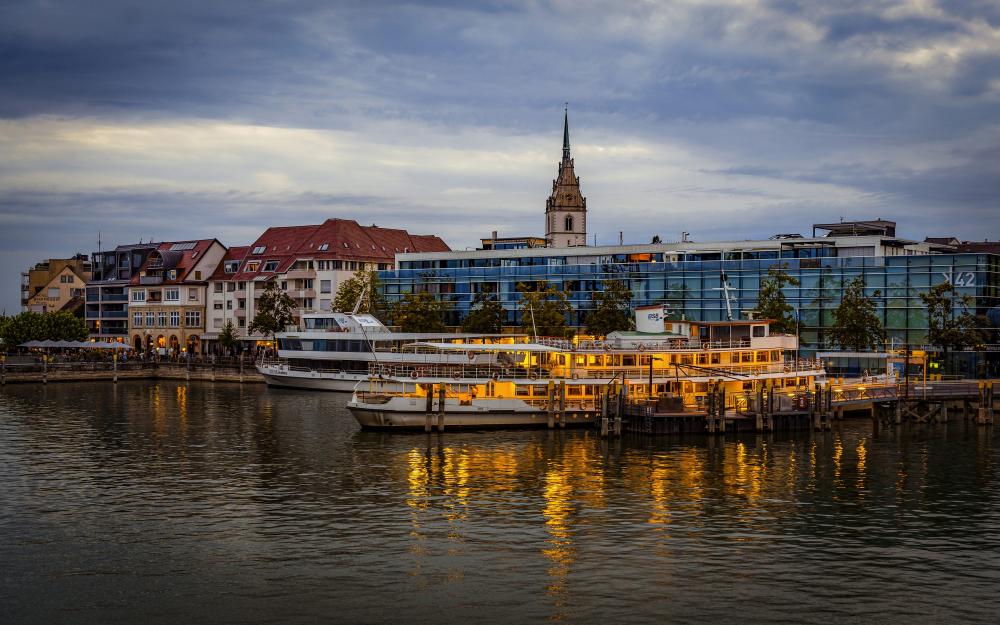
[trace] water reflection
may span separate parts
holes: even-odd
[[[563,621],[568,622],[660,622],[666,608],[677,621],[780,620],[792,612],[800,622],[867,621],[886,613],[909,615],[912,623],[949,605],[943,620],[982,621],[993,599],[986,590],[1000,584],[1000,562],[993,538],[1000,529],[996,432],[959,422],[940,427],[871,429],[870,421],[840,422],[832,432],[719,437],[602,440],[589,431],[495,432],[402,435],[359,432],[339,396],[196,384],[112,385],[0,390],[0,529],[5,533],[0,558],[11,572],[2,590],[13,621],[172,622],[191,605],[222,606],[204,617],[214,621],[302,622],[336,615],[347,622]],[[827,588],[829,593],[802,593],[801,588]],[[115,562],[116,579],[108,580],[108,562]],[[155,615],[146,598],[156,595]]]

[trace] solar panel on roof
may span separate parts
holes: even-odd
[[[185,251],[190,250],[195,248],[197,244],[196,242],[183,242],[181,243],[174,243],[169,249],[169,251]]]

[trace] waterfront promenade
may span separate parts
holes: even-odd
[[[18,364],[4,363],[0,371],[0,384],[37,383],[42,384],[66,382],[145,380],[181,380],[236,383],[264,383],[264,379],[256,370],[253,361],[244,360],[242,364],[237,361],[218,364],[209,362],[187,362],[179,361],[114,363],[110,362],[82,362]]]

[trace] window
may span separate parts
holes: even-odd
[[[227,285],[227,292],[235,292],[236,290],[236,283],[230,282]]]
[[[74,280],[73,279],[73,275],[67,274],[65,275],[61,275],[60,278],[60,282],[63,283],[68,284],[72,284]]]
[[[262,271],[269,272],[273,272],[277,270],[278,264],[278,260],[267,260],[264,264]]]
[[[304,287],[302,288],[308,289],[312,289],[313,287],[314,282],[312,278],[306,278],[308,279],[304,279]]]
[[[233,306],[232,307],[233,303],[232,300],[227,300],[226,303],[226,309],[228,310],[232,310]]]
[[[251,253],[255,255],[259,255],[264,253],[266,249],[266,246],[255,246],[252,251]]]
[[[260,261],[248,261],[245,269],[249,272],[255,272],[259,269],[260,265]]]
[[[131,298],[133,302],[144,302],[146,299],[146,290],[133,290],[132,293],[132,298]]]
[[[222,310],[223,306],[222,302],[215,302],[213,305],[213,309],[216,310]]]
[[[320,280],[320,293],[331,293],[332,285],[332,280]]]
[[[133,316],[133,326],[138,327],[142,327],[142,320],[143,316],[141,312],[136,312]]]
[[[223,327],[223,319],[219,318],[215,318],[214,320],[213,318],[213,326],[214,328],[219,329]]]
[[[223,291],[223,284],[222,282],[218,282],[214,284],[214,292],[217,293],[222,293]]]
[[[167,323],[167,315],[165,311],[158,312],[158,318],[157,325],[160,327],[166,327]]]
[[[190,327],[201,327],[201,315],[200,311],[185,311],[185,326]]]
[[[320,299],[320,311],[331,311],[331,299]]]
[[[281,290],[288,290],[288,282],[286,281],[281,281],[280,286]]]
[[[195,271],[195,280],[201,280],[202,278],[202,272],[200,271]]]
[[[244,318],[239,318],[238,321],[238,327],[243,328],[246,326],[246,319]]]
[[[313,302],[314,302],[313,298],[304,298],[302,307],[307,310],[311,310],[313,307]]]
[[[195,248],[197,244],[196,242],[183,242],[174,244],[168,249],[171,251],[184,251],[191,250]]]
[[[328,243],[324,243],[319,246],[319,251],[326,251],[329,249],[329,245]]]
[[[154,313],[150,311],[146,313],[146,327],[154,327],[155,323],[155,317]]]
[[[198,298],[198,289],[196,288],[189,288],[189,290],[188,297],[189,301],[196,301]]]
[[[179,311],[172,311],[170,314],[170,327],[179,327],[180,323],[179,324],[180,316]]]
[[[246,307],[246,299],[244,298],[239,298],[238,301],[238,308],[243,311]]]
[[[565,230],[568,231],[572,231],[573,229],[573,217],[571,216],[566,216],[565,219]]]
[[[234,261],[225,261],[224,266],[224,272],[228,274],[232,274],[237,272],[239,267],[239,261],[232,260]]]
[[[60,291],[59,287],[50,287],[47,291],[47,296],[50,298],[60,298]]]
[[[168,288],[164,290],[164,301],[179,301],[179,288]]]

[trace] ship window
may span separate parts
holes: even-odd
[[[721,354],[717,352],[715,352],[710,354],[710,363],[713,364],[720,364],[721,360]]]
[[[760,325],[756,325],[752,327],[752,333],[753,337],[765,337],[765,326]]]
[[[741,361],[744,363],[749,363],[753,362],[753,353],[751,352],[742,352],[741,355]]]
[[[756,352],[756,361],[759,362],[766,362],[768,359],[768,352],[764,351],[760,351],[762,352]]]

